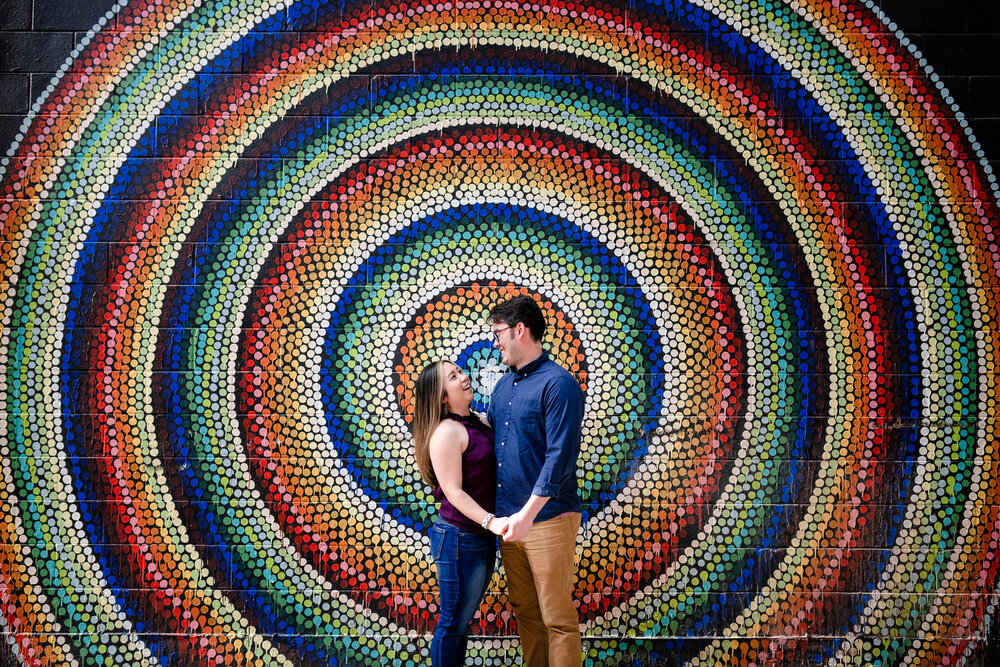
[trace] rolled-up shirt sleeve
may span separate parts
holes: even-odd
[[[555,378],[546,388],[543,394],[543,415],[546,446],[543,465],[532,490],[533,495],[550,498],[558,495],[561,488],[565,488],[570,477],[575,485],[576,462],[580,449],[582,416],[584,407],[583,394],[575,380],[570,375],[562,375]]]

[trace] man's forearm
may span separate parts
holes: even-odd
[[[536,495],[532,494],[519,512],[528,519],[529,523],[534,521],[535,518],[547,502],[549,501],[550,497]]]

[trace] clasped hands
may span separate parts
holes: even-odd
[[[489,523],[489,530],[496,535],[500,537],[506,542],[516,541],[525,538],[530,531],[532,523],[520,512],[508,517],[496,517]]]

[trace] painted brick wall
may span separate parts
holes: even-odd
[[[0,553],[0,664],[424,665],[436,613],[436,583],[424,533],[436,510],[413,465],[406,425],[414,375],[430,358],[455,358],[472,376],[480,410],[501,369],[483,317],[494,302],[520,292],[537,296],[552,325],[547,344],[588,393],[579,479],[585,502],[577,590],[586,662],[593,665],[990,664],[997,584],[998,208],[993,165],[1000,153],[1000,11],[990,3],[892,1],[877,8],[858,2],[446,3],[111,3],[9,0],[0,8],[1,292]],[[514,665],[519,647],[499,571],[473,625],[469,665]]]

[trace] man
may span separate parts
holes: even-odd
[[[581,504],[575,466],[579,455],[584,396],[574,376],[549,358],[541,343],[545,330],[545,319],[537,303],[529,296],[518,296],[493,308],[488,319],[503,363],[515,370],[501,378],[492,394],[487,418],[494,428],[497,465],[496,515],[509,517],[500,547],[510,599],[517,620],[526,667],[563,667],[581,664],[581,637],[577,612],[573,601],[575,546],[581,519]]]

